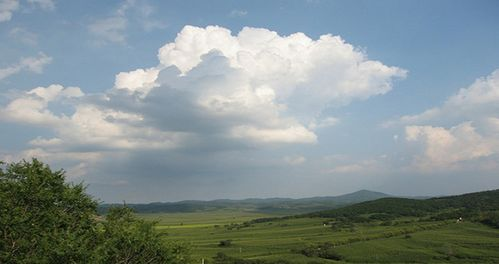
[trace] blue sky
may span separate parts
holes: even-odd
[[[125,200],[135,202],[257,197],[298,197],[342,194],[360,189],[369,189],[403,195],[441,195],[499,188],[499,39],[499,3],[493,1],[115,1],[0,0],[0,136],[0,160],[11,162],[35,156],[56,168],[64,168],[70,180],[89,184],[88,190],[99,199],[110,202]]]

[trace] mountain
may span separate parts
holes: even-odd
[[[298,200],[304,201],[311,200],[320,200],[329,201],[346,204],[350,204],[374,200],[392,196],[387,194],[379,192],[372,191],[366,190],[360,190],[355,192],[338,196],[319,197],[307,198],[303,198]]]
[[[159,202],[144,204],[126,204],[139,213],[166,213],[189,212],[194,212],[227,209],[249,210],[257,212],[273,213],[278,214],[299,214],[341,207],[348,205],[392,196],[384,193],[364,190],[351,193],[337,196],[331,196],[304,198],[295,199],[287,198],[252,198],[240,200],[222,199],[207,201],[203,201],[191,200],[175,202]],[[99,206],[99,213],[105,213],[110,206],[119,206],[119,204],[103,204]]]

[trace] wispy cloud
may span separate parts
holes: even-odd
[[[46,65],[51,63],[52,58],[48,56],[43,53],[39,53],[37,57],[30,57],[22,58],[18,63],[5,68],[0,69],[0,81],[10,76],[18,73],[22,71],[28,71],[36,73],[42,73],[43,69]]]
[[[248,11],[244,10],[239,10],[236,9],[232,10],[229,14],[230,17],[243,17],[247,15],[248,13]]]
[[[9,37],[27,45],[32,46],[36,46],[38,43],[38,35],[24,28],[20,27],[15,27],[9,31]]]
[[[13,13],[14,12],[18,10],[20,5],[18,0],[0,0],[0,22],[3,22],[11,20]]]
[[[18,0],[0,0],[0,22],[10,21],[13,17],[13,13],[17,11],[22,8],[24,11],[28,11],[35,9],[41,9],[47,11],[51,11],[55,9],[55,2],[52,0],[27,0],[28,6],[24,4],[21,7],[21,2]]]
[[[142,29],[146,31],[150,31],[156,29],[164,28],[166,25],[158,20],[152,18],[155,9],[145,1],[126,0],[119,7],[114,10],[110,16],[94,20],[88,27],[89,32],[101,43],[109,43],[126,44],[127,36],[127,30],[129,30],[131,24],[135,23],[139,24]]]
[[[125,31],[127,27],[127,18],[120,16],[115,16],[97,20],[88,26],[89,32],[100,40],[106,42],[125,44],[126,40]]]
[[[306,163],[306,158],[303,156],[285,156],[284,158],[283,156],[283,161],[288,164],[291,165],[299,165],[304,163],[305,161]]]
[[[44,10],[48,10],[51,11],[55,9],[56,5],[54,0],[27,0],[27,2]]]

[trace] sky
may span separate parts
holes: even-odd
[[[365,189],[397,195],[448,195],[499,188],[499,2],[494,0],[426,1],[335,1],[313,0],[291,1],[173,1],[132,0],[112,1],[0,0],[0,161],[14,162],[35,157],[56,169],[65,169],[68,181],[87,184],[87,191],[102,202],[141,202],[228,198],[332,196]]]

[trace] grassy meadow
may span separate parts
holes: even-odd
[[[266,214],[240,210],[217,210],[188,213],[139,214],[143,218],[157,221],[157,228],[166,240],[176,240],[183,241],[191,245],[194,263],[201,263],[202,259],[207,263],[214,263],[213,257],[219,252],[238,259],[275,261],[282,260],[282,263],[340,263],[344,262],[367,263],[391,263],[395,262],[438,263],[499,263],[499,230],[477,223],[464,221],[458,224],[453,220],[431,220],[426,218],[408,217],[400,217],[387,221],[374,221],[363,223],[334,224],[334,219],[315,217],[305,217],[285,219],[274,219],[261,223],[247,222],[255,218],[276,217],[276,214]],[[319,254],[321,247],[334,252],[334,257],[327,259]]]

